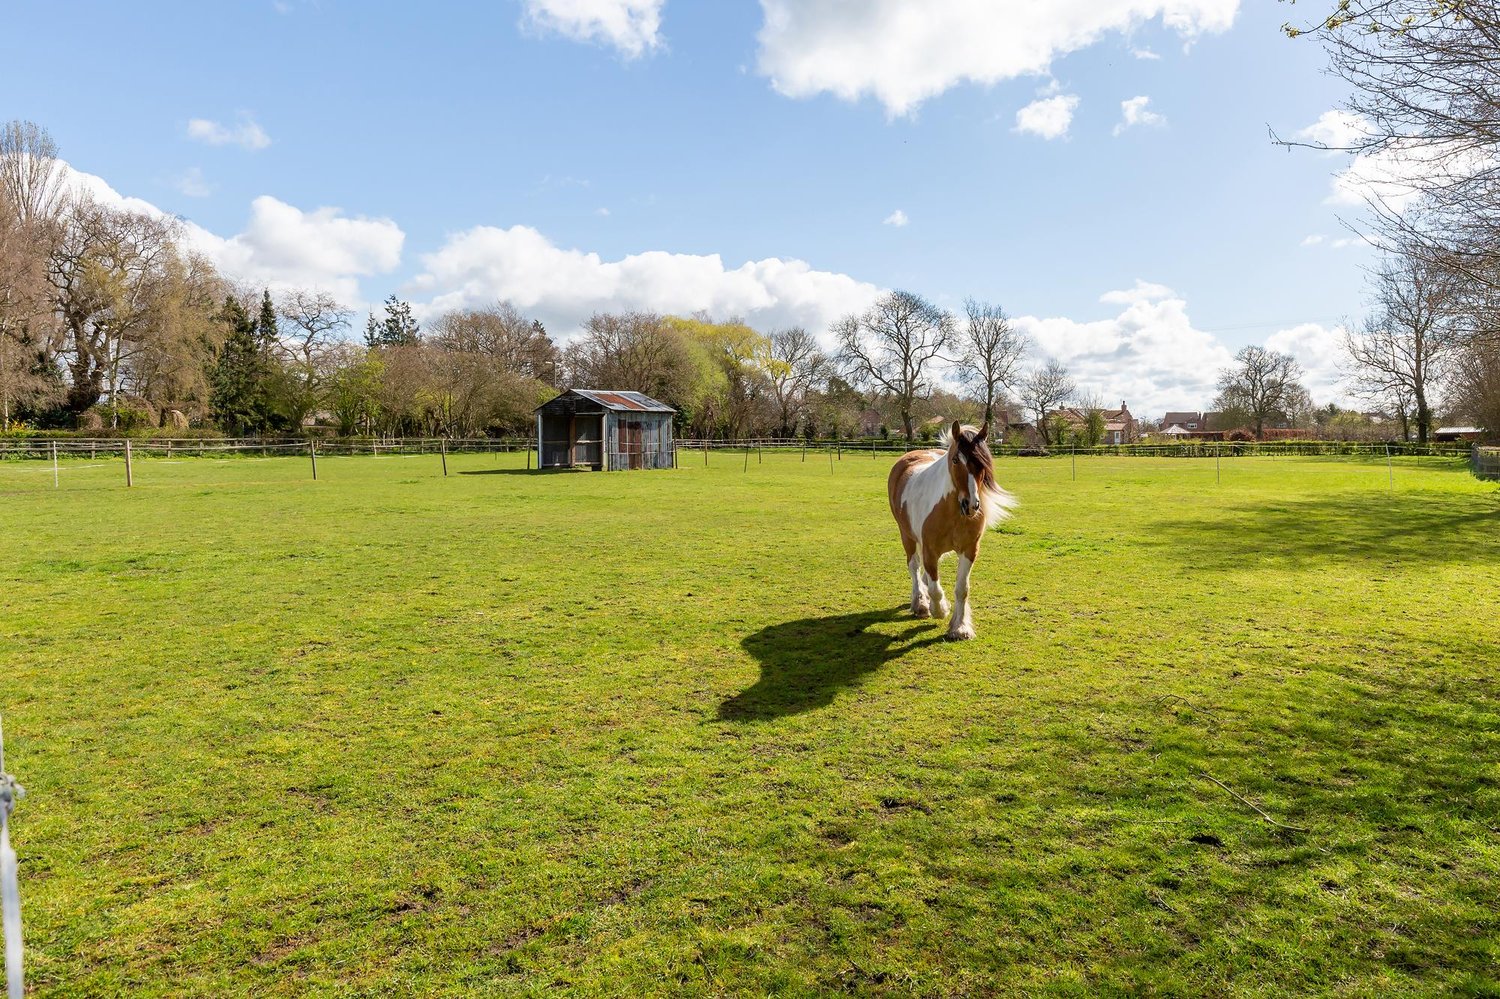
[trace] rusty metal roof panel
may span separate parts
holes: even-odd
[[[644,412],[675,413],[673,408],[639,392],[574,389],[573,394],[615,411],[632,412]]]

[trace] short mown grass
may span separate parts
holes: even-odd
[[[16,812],[31,984],[38,995],[762,994],[1083,995],[1500,994],[1500,490],[1439,459],[1383,462],[1262,459],[1212,460],[1079,459],[1005,459],[998,477],[1023,500],[1016,519],[988,538],[974,577],[975,642],[953,645],[902,609],[909,587],[883,487],[890,456],[755,455],[690,454],[676,472],[527,474],[518,456],[437,456],[321,459],[315,484],[303,459],[138,459],[130,491],[119,462],[63,463],[60,490],[39,462],[0,465],[0,686],[8,764],[30,791]]]

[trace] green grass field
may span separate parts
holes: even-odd
[[[1500,490],[1442,459],[1384,463],[1276,458],[1211,461],[1081,458],[1001,460],[998,478],[1023,500],[1017,519],[989,537],[973,578],[974,643],[942,642],[942,624],[907,616],[908,580],[884,494],[890,457],[754,456],[689,455],[677,472],[525,474],[521,456],[455,455],[444,479],[436,457],[321,458],[315,484],[303,459],[139,460],[128,492],[120,463],[64,463],[59,490],[41,462],[0,464],[0,687],[9,767],[30,790],[15,814],[31,983],[37,995],[565,994],[1278,995],[1500,995]]]

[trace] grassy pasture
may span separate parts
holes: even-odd
[[[61,490],[41,463],[0,464],[0,690],[10,767],[31,791],[16,813],[31,983],[38,995],[805,994],[1497,995],[1500,982],[1500,490],[1441,460],[1397,461],[1392,493],[1384,462],[1273,458],[1212,461],[1086,458],[1001,461],[998,475],[1024,502],[1017,519],[989,538],[973,579],[977,641],[956,645],[902,611],[909,587],[883,489],[890,458],[742,457],[719,454],[668,473],[527,475],[520,456],[452,455],[446,480],[435,457],[321,458],[315,484],[303,459],[139,459],[129,492],[120,462],[64,462]],[[1274,827],[1210,776],[1290,827]]]

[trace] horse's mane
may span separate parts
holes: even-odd
[[[977,477],[982,488],[988,491],[1001,491],[994,477],[993,456],[986,441],[976,441],[979,429],[971,425],[962,425],[960,431],[967,446],[966,453],[970,454],[979,462],[981,470]],[[949,449],[952,444],[950,431],[946,429],[940,434],[939,441],[945,450]]]

